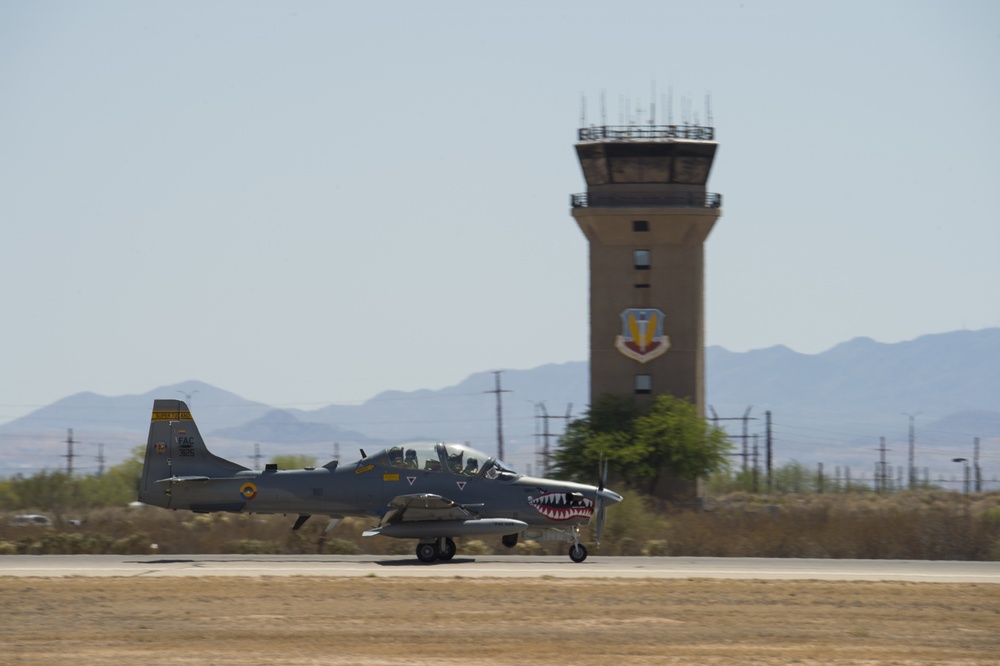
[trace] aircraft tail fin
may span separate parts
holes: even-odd
[[[156,399],[154,403],[139,489],[138,501],[162,507],[169,507],[171,499],[170,490],[171,483],[156,483],[164,480],[198,477],[229,477],[248,468],[215,455],[209,451],[200,434],[189,409],[184,400]]]

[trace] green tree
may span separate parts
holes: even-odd
[[[29,477],[17,476],[0,482],[0,508],[15,510],[35,509],[59,513],[103,506],[125,505],[136,499],[145,446],[134,447],[131,457],[112,467],[103,475],[70,476],[64,472],[44,470]]]
[[[19,476],[11,479],[11,489],[16,499],[12,508],[24,510],[33,509],[37,510],[61,512],[75,503],[76,488],[71,476],[62,471],[54,471],[44,470],[29,477],[23,477]]]
[[[559,477],[593,484],[601,458],[608,460],[610,472],[633,488],[651,493],[663,474],[692,480],[727,468],[729,445],[724,432],[708,423],[689,402],[667,395],[658,396],[649,406],[638,405],[631,397],[602,395],[583,418],[571,422],[555,456],[555,473]]]
[[[815,493],[818,489],[817,472],[794,459],[784,465],[773,470],[772,477],[772,485],[775,492],[782,493]]]
[[[124,505],[136,500],[146,446],[140,445],[133,448],[131,456],[120,463],[112,467],[104,474],[85,477],[78,480],[80,501],[84,505],[89,507]]]

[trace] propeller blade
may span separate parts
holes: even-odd
[[[606,512],[606,508],[602,507],[598,509],[597,518],[597,534],[596,543],[598,550],[600,549],[602,530],[603,532],[603,524]]]

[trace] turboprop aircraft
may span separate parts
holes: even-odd
[[[361,460],[341,466],[336,460],[319,467],[284,471],[269,463],[263,471],[253,470],[210,453],[201,437],[185,401],[160,398],[154,402],[138,497],[142,503],[177,510],[298,515],[292,529],[299,529],[313,514],[330,516],[329,530],[345,516],[370,517],[375,524],[362,535],[417,539],[416,555],[422,563],[451,560],[456,554],[455,536],[501,535],[503,545],[513,548],[521,538],[570,542],[569,557],[575,562],[583,562],[589,553],[579,539],[580,527],[596,517],[597,543],[599,548],[605,508],[621,501],[622,496],[603,487],[606,467],[598,486],[524,476],[496,458],[461,444],[425,442],[394,446],[369,455],[361,450]]]

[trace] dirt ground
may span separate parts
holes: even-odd
[[[642,580],[472,579],[457,577],[448,579],[322,578],[0,578],[0,664],[364,664],[417,666],[431,664],[1000,664],[1000,585],[696,580]]]

